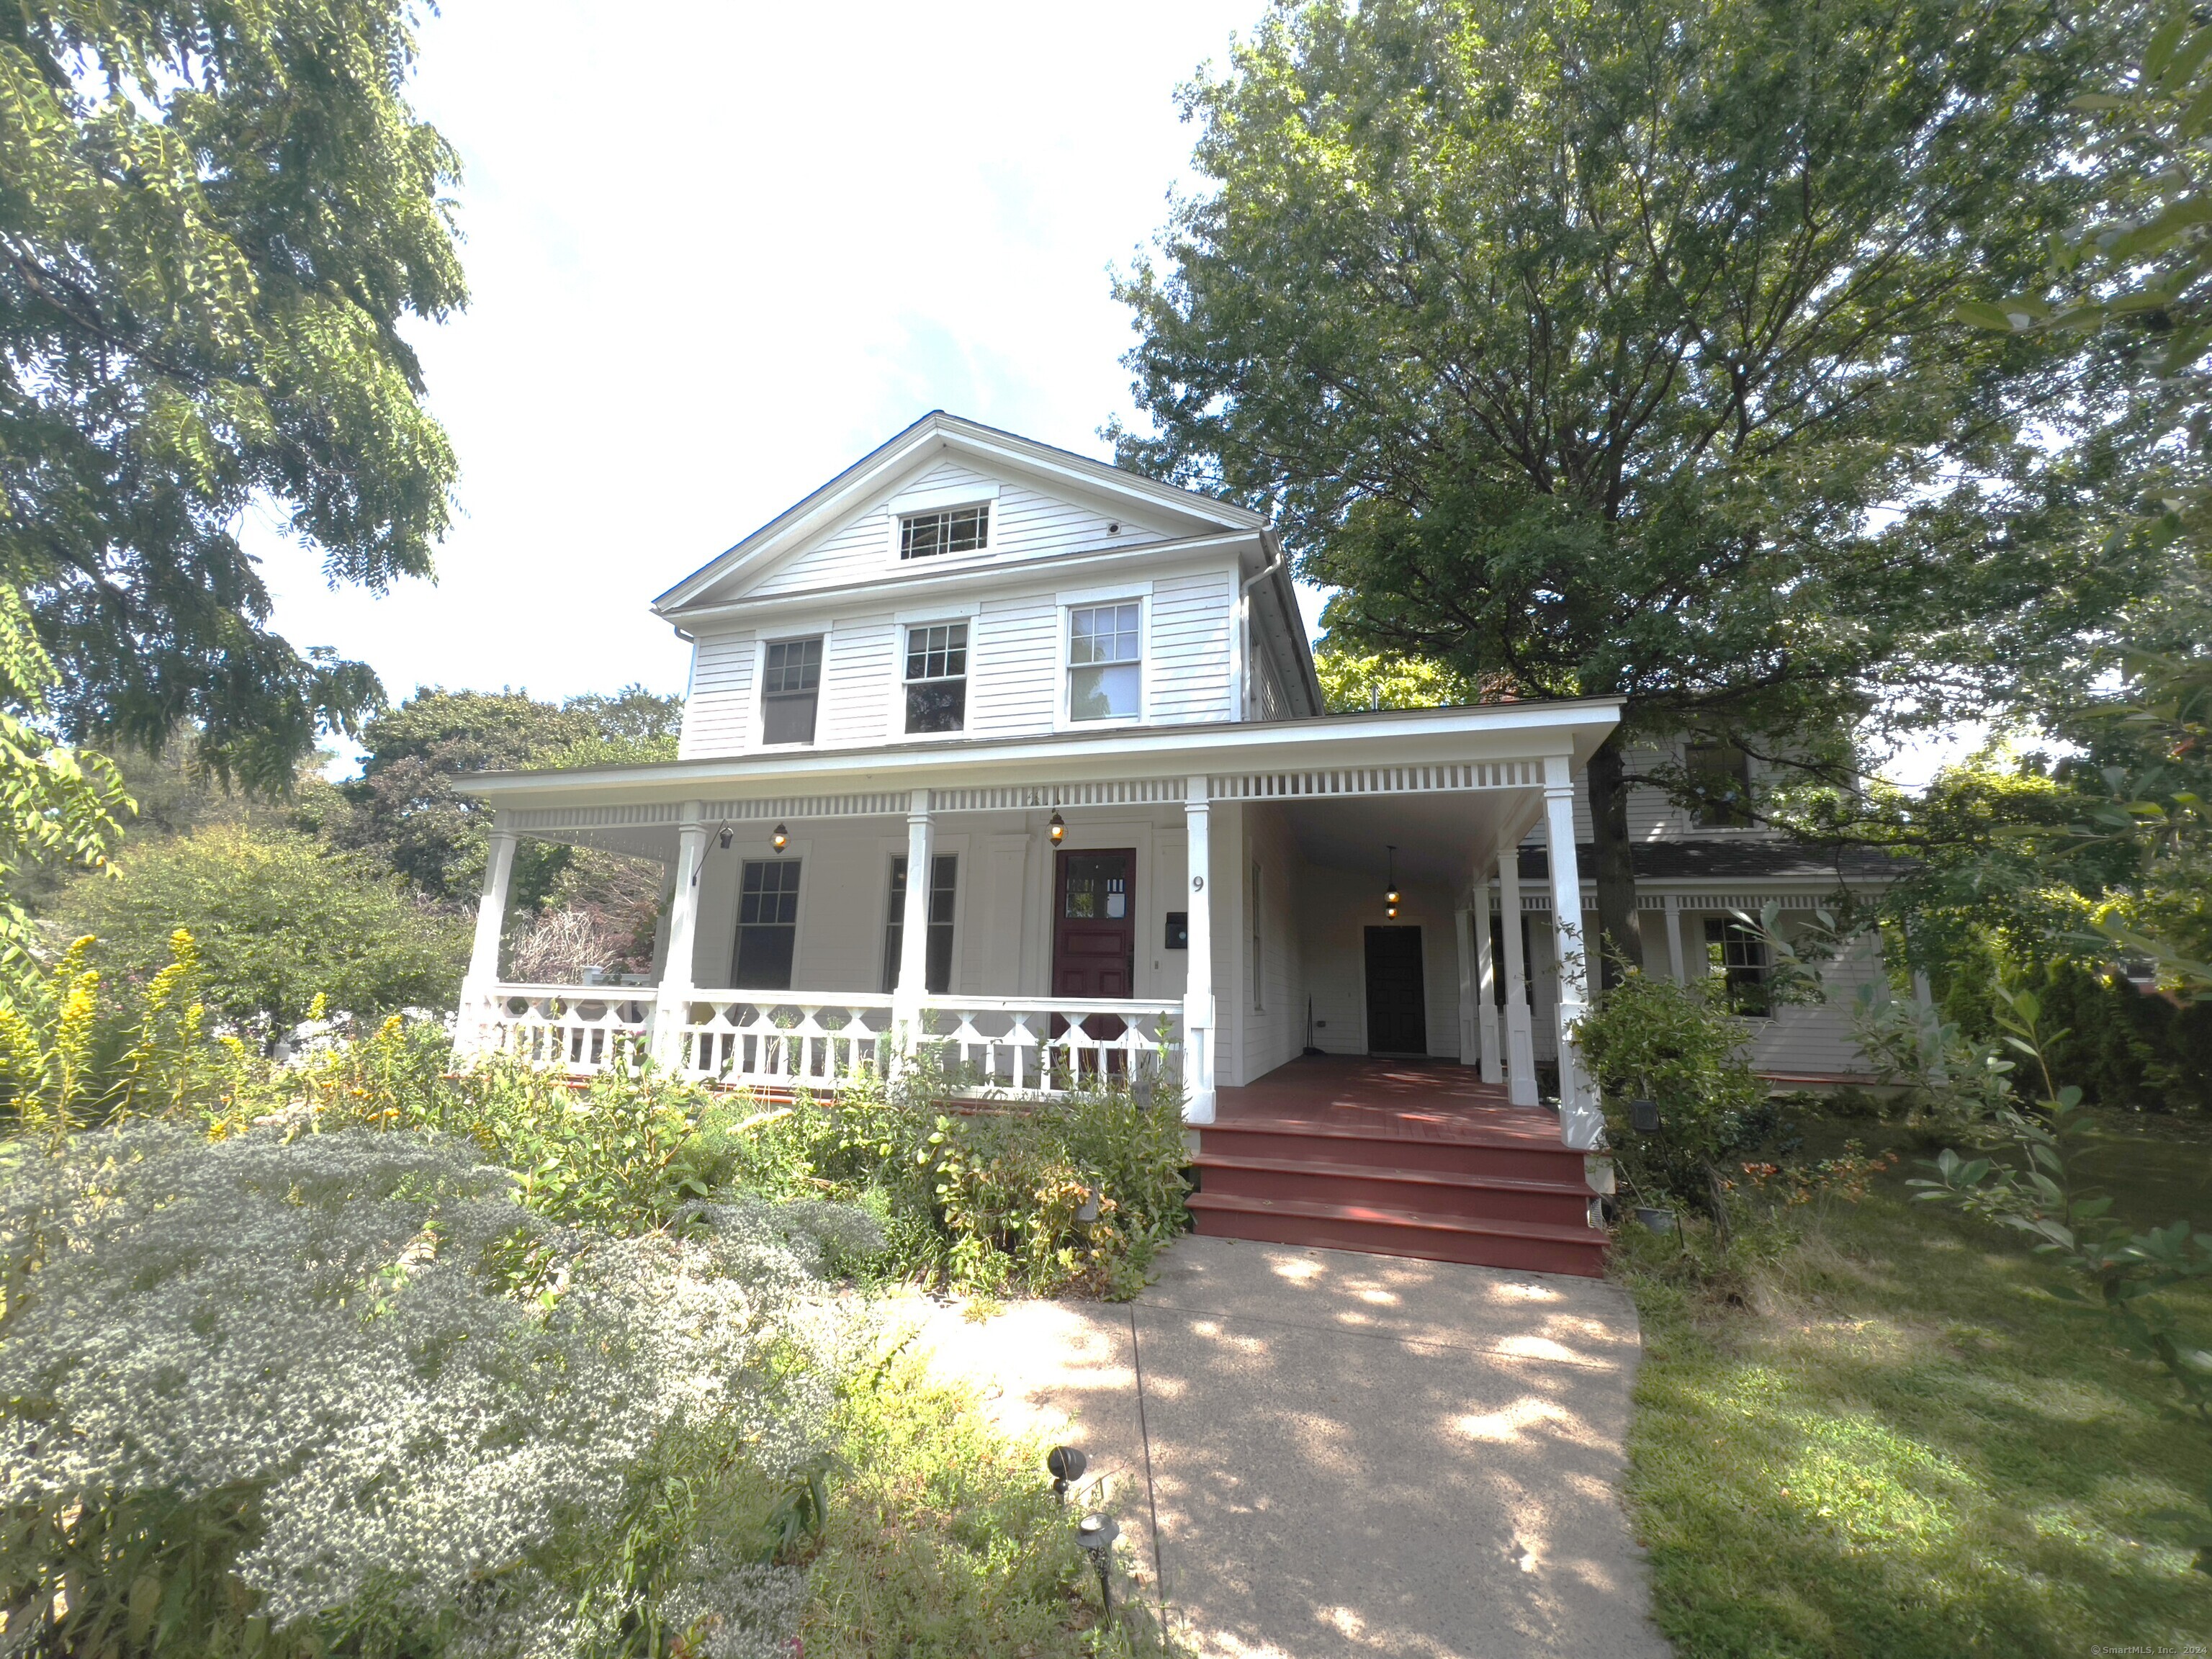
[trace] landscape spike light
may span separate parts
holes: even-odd
[[[1047,1469],[1053,1478],[1053,1488],[1056,1498],[1064,1505],[1066,1494],[1070,1485],[1082,1477],[1087,1467],[1087,1455],[1081,1449],[1067,1446],[1056,1446],[1048,1452],[1046,1460]]]
[[[1057,847],[1063,840],[1067,827],[1060,813],[1055,809],[1048,820],[1048,826],[1050,841]]]
[[[1110,1620],[1112,1612],[1110,1583],[1112,1547],[1119,1534],[1118,1524],[1109,1516],[1092,1513],[1083,1517],[1077,1527],[1077,1540],[1080,1547],[1091,1555],[1099,1575],[1104,1613]]]

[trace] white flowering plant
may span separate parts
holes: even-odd
[[[0,1498],[9,1531],[0,1561],[0,1652],[292,1651],[542,1656],[684,1651],[704,1659],[781,1652],[801,1595],[796,1570],[761,1560],[759,1529],[779,1491],[825,1458],[841,1326],[822,1293],[822,1238],[856,1244],[866,1224],[833,1208],[703,1200],[675,1228],[623,1238],[557,1227],[520,1205],[512,1173],[484,1164],[472,1142],[429,1131],[303,1133],[304,1111],[219,1140],[157,1122],[76,1136],[57,1151],[9,1142],[0,1175]]]

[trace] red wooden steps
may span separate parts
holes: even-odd
[[[1352,1125],[1248,1117],[1203,1127],[1195,1158],[1201,1187],[1188,1200],[1200,1234],[1593,1277],[1601,1273],[1607,1234],[1587,1224],[1589,1198],[1583,1154],[1541,1136],[1426,1119]]]

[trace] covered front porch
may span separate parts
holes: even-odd
[[[496,811],[457,1042],[465,1057],[497,1054],[585,1073],[647,1056],[672,1072],[733,1085],[833,1091],[860,1075],[933,1062],[948,1090],[1008,1098],[1042,1098],[1108,1079],[1180,1086],[1190,1122],[1212,1122],[1222,1099],[1306,1051],[1424,1055],[1452,1062],[1522,1109],[1537,1104],[1541,1064],[1556,1077],[1563,1133],[1576,1146],[1595,1139],[1597,1117],[1566,1035],[1584,1004],[1582,890],[1574,853],[1572,776],[1614,720],[1611,704],[1579,702],[1382,713],[1309,720],[1137,728],[1106,734],[747,757],[580,771],[483,775],[470,783]],[[514,847],[524,836],[593,845],[659,862],[667,872],[652,971],[625,983],[524,984],[501,975]],[[1489,915],[1494,883],[1504,916],[1521,914],[1519,848],[1536,830],[1549,844],[1547,935],[1538,950]]]

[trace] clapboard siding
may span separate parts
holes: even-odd
[[[1051,592],[1042,591],[988,599],[981,605],[972,635],[969,730],[979,735],[1011,736],[1052,730],[1054,720],[1058,660],[1058,612]]]
[[[817,742],[823,746],[838,747],[885,740],[894,684],[896,629],[889,614],[838,620],[832,632],[826,652],[821,706],[817,717]]]
[[[757,649],[754,632],[749,629],[721,635],[702,635],[696,642],[692,684],[679,741],[679,756],[684,758],[735,753],[744,747]]]
[[[1692,823],[1689,813],[1672,802],[1662,791],[1650,786],[1632,784],[1629,793],[1628,819],[1631,839],[1639,841],[1708,835],[1714,831]],[[1680,750],[1675,749],[1635,748],[1627,752],[1626,769],[1632,778],[1660,765],[1680,763]],[[1574,810],[1577,840],[1587,843],[1594,840],[1586,775],[1578,771],[1574,777]],[[1771,769],[1754,759],[1750,769],[1754,785],[1769,774]],[[1525,844],[1540,847],[1545,837],[1540,827],[1532,830]],[[1742,835],[1744,830],[1722,830],[1722,834]]]
[[[980,495],[993,487],[992,478],[947,460],[903,483],[875,503],[794,552],[744,591],[744,596],[765,597],[842,586],[887,575],[899,564],[892,547],[889,502],[912,491],[976,488]],[[1000,481],[991,537],[991,550],[1011,560],[1155,543],[1166,538],[1158,527],[1055,497],[1024,484]]]
[[[1151,720],[1164,724],[1226,720],[1233,716],[1231,666],[1231,586],[1228,573],[1201,573],[1165,579],[1154,583],[1152,609]]]

